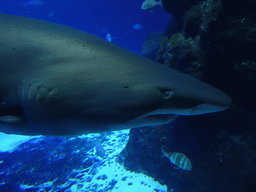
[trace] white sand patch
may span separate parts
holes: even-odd
[[[140,191],[147,192],[152,192],[157,191],[166,192],[168,188],[164,185],[160,184],[152,178],[148,176],[141,173],[137,173],[131,172],[126,170],[123,166],[116,162],[116,158],[115,157],[109,161],[107,161],[101,166],[97,168],[97,174],[93,175],[91,181],[85,181],[89,177],[85,175],[84,179],[81,178],[75,182],[77,183],[70,187],[69,191],[73,192],[74,191],[82,192],[95,190],[98,191],[104,191],[121,192],[119,191],[126,192],[136,192]]]
[[[33,138],[38,138],[42,136],[28,136],[16,135],[10,134],[0,133],[0,152],[13,152],[17,147],[23,143],[28,141],[29,140]]]

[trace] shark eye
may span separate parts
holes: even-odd
[[[158,88],[159,90],[162,94],[165,99],[168,99],[172,96],[173,92],[171,89],[165,88]]]
[[[167,99],[170,98],[172,94],[172,92],[170,91],[164,91],[166,92],[162,95]]]

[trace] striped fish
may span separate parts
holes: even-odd
[[[187,171],[191,171],[192,170],[192,166],[191,162],[187,156],[181,153],[175,152],[166,153],[166,151],[163,151],[165,150],[161,148],[163,156],[168,158],[171,162],[171,163],[175,165],[179,168]]]

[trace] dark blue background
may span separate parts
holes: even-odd
[[[39,0],[44,4],[39,6],[29,5],[23,5],[33,0],[0,0],[0,11],[3,13],[29,17],[53,22],[76,28],[98,36],[105,39],[107,33],[110,33],[113,38],[112,42],[138,54],[140,54],[142,44],[151,31],[157,31],[164,32],[167,21],[172,17],[159,6],[156,7],[153,12],[149,12],[141,10],[141,6],[144,0]],[[136,24],[139,24],[143,26],[140,30],[136,30],[132,27]]]

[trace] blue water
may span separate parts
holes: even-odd
[[[197,26],[202,28],[209,23],[209,31],[200,28],[190,24],[199,22],[198,20],[190,21],[183,33],[187,37],[200,29],[200,48],[210,52],[204,58],[218,62],[206,61],[210,71],[203,76],[216,84],[219,80],[232,93],[234,98],[234,111],[223,112],[218,116],[211,115],[195,117],[179,117],[170,125],[166,125],[157,133],[157,129],[145,129],[141,131],[127,130],[97,134],[91,134],[73,137],[50,137],[38,136],[34,137],[13,135],[0,133],[0,192],[40,192],[44,191],[65,192],[168,192],[197,192],[206,187],[211,190],[201,190],[205,192],[222,192],[237,191],[254,192],[256,163],[255,126],[255,112],[253,108],[255,101],[252,92],[254,86],[255,70],[251,65],[256,63],[252,56],[248,58],[243,50],[256,41],[248,38],[255,30],[255,14],[244,16],[245,7],[233,9],[231,1],[222,1],[224,10],[217,18],[226,18],[217,24],[209,22],[214,18],[211,14],[204,14],[212,11],[213,15],[217,14],[214,6],[220,1],[194,1],[202,3],[200,7],[205,7],[200,18],[202,24]],[[164,32],[168,21],[173,17],[158,5],[153,12],[142,11],[141,6],[144,0],[0,0],[0,13],[15,15],[43,20],[75,28],[105,39],[109,34],[109,41],[128,50],[140,55],[143,43],[152,31]],[[192,162],[193,170],[189,173],[178,169],[167,158],[160,155],[160,148],[164,146],[168,146],[169,152],[177,152],[186,154]],[[171,27],[170,35],[181,31],[182,19],[178,18]],[[181,56],[190,50],[192,46],[180,54],[174,45],[178,59],[185,59]],[[188,3],[193,1],[172,0],[168,2],[177,2]],[[183,38],[185,47],[192,40]],[[240,64],[234,61],[239,61],[244,67],[249,66],[249,68],[236,68]],[[224,17],[225,12],[239,15],[235,17],[228,15]],[[222,34],[217,34],[220,29],[214,26],[224,27]],[[196,15],[195,18],[199,18],[199,13],[191,12]],[[226,10],[225,6],[230,7],[230,12]],[[246,190],[239,190],[236,186],[240,187]],[[243,62],[240,58],[247,58]],[[242,34],[243,38],[237,37]],[[223,44],[218,41],[224,40]],[[150,50],[150,46],[145,50]],[[253,110],[254,114],[250,114]],[[165,178],[164,182],[161,178]]]
[[[112,43],[116,44],[135,53],[140,54],[142,45],[150,32],[155,31],[164,32],[167,22],[171,17],[171,15],[167,13],[159,6],[155,8],[153,12],[149,12],[141,10],[141,6],[144,0],[87,0],[39,0],[41,1],[33,0],[0,0],[0,12],[9,14],[22,16],[44,20],[68,26],[90,33],[105,39],[107,33],[110,33],[113,38]],[[132,27],[136,24],[143,26],[141,29],[137,30]]]

